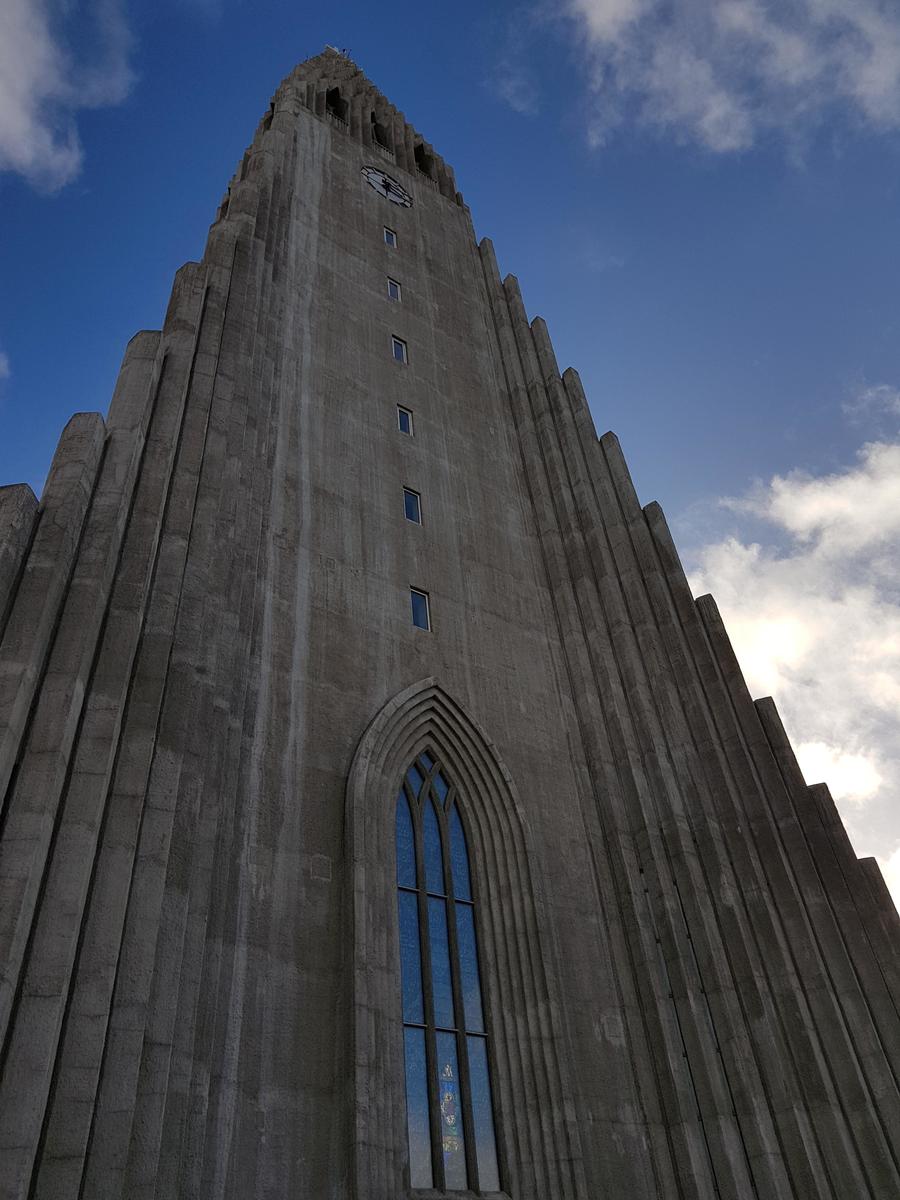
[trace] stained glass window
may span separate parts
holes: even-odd
[[[406,773],[396,804],[396,840],[401,972],[400,1002],[404,1026],[405,1066],[410,1183],[412,1188],[492,1193],[500,1190],[489,1060],[479,968],[477,926],[467,843],[456,790],[435,753],[430,749],[419,754]]]

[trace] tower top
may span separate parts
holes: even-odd
[[[282,82],[275,94],[264,122],[280,107],[300,104],[322,118],[344,128],[347,133],[402,170],[429,181],[440,193],[462,205],[462,198],[457,192],[452,169],[405,117],[367,77],[349,56],[349,52],[327,44],[322,52],[298,64]]]

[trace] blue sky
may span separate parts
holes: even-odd
[[[599,428],[619,433],[643,500],[661,500],[698,588],[717,594],[755,692],[774,692],[810,778],[831,780],[860,853],[878,853],[900,895],[900,826],[895,800],[900,782],[900,567],[900,294],[900,12],[885,0],[559,0],[555,3],[343,4],[328,16],[321,4],[205,0],[96,0],[63,6],[46,0],[6,0],[0,23],[0,482],[28,481],[39,490],[59,431],[73,410],[106,409],[124,344],[136,329],[159,327],[176,267],[200,255],[214,210],[273,90],[294,64],[330,43],[343,48],[453,165],[480,234],[492,236],[503,270],[518,274],[530,313],[546,317],[562,364],[581,370]]]

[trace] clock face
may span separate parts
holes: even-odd
[[[412,198],[396,180],[381,170],[370,166],[362,168],[362,173],[371,187],[392,202],[404,207],[412,207]]]

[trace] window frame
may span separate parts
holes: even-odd
[[[422,589],[414,587],[410,585],[409,590],[410,594],[411,612],[413,628],[425,632],[429,632],[433,631],[432,619],[430,603],[430,596],[428,592]],[[420,625],[415,622],[415,609],[412,602],[413,596],[419,596],[424,598],[425,602],[425,609],[426,625]]]
[[[402,287],[399,281],[389,276],[386,277],[387,285],[387,296],[390,301],[396,303],[402,303]],[[396,295],[392,294],[392,287],[396,289]]]
[[[388,248],[395,249],[399,248],[399,240],[397,232],[392,228],[387,226],[383,226],[383,237],[384,243]]]
[[[423,524],[421,495],[418,491],[403,485],[404,511],[405,519],[410,523],[420,526]],[[415,502],[415,507],[416,517],[410,517],[406,503],[407,497],[411,497]]]
[[[414,437],[414,422],[412,410],[402,405],[397,404],[397,414],[398,430],[405,436]],[[402,415],[407,415],[409,428],[404,431],[401,419]]]
[[[391,335],[391,348],[393,361],[405,365],[409,365],[408,345],[406,341],[396,335]],[[398,346],[400,349],[400,355],[396,354]]]
[[[400,882],[399,861],[395,873],[399,928],[400,896],[405,893],[416,896],[420,980],[423,1022],[407,1021],[401,998],[401,1018],[406,1041],[405,1029],[421,1029],[424,1033],[426,1082],[431,1155],[431,1185],[413,1184],[410,1161],[408,1183],[414,1194],[430,1194],[503,1195],[504,1173],[498,1135],[498,1115],[492,1038],[489,1029],[489,1004],[484,985],[482,940],[479,931],[479,895],[470,851],[471,837],[452,777],[430,745],[416,755],[404,774],[395,803],[405,802],[412,825],[415,866],[415,888]],[[438,1038],[443,1032],[454,1039],[466,1179],[465,1190],[447,1185],[444,1166],[438,1085]],[[483,1046],[497,1187],[485,1192],[480,1181],[470,1062],[470,1039],[478,1038]],[[452,1029],[436,1021],[429,901],[433,898],[444,902],[454,1023]],[[469,1031],[467,1016],[457,915],[459,904],[470,910],[474,939],[474,954],[481,1010],[481,1031]],[[426,809],[433,806],[439,828],[443,893],[433,892],[426,876]],[[454,812],[460,824],[469,886],[469,899],[457,894],[452,874],[453,854],[451,831]],[[443,799],[431,784],[440,775],[447,789]],[[423,781],[415,793],[409,776],[414,767]],[[409,1116],[404,1103],[409,1143]]]

